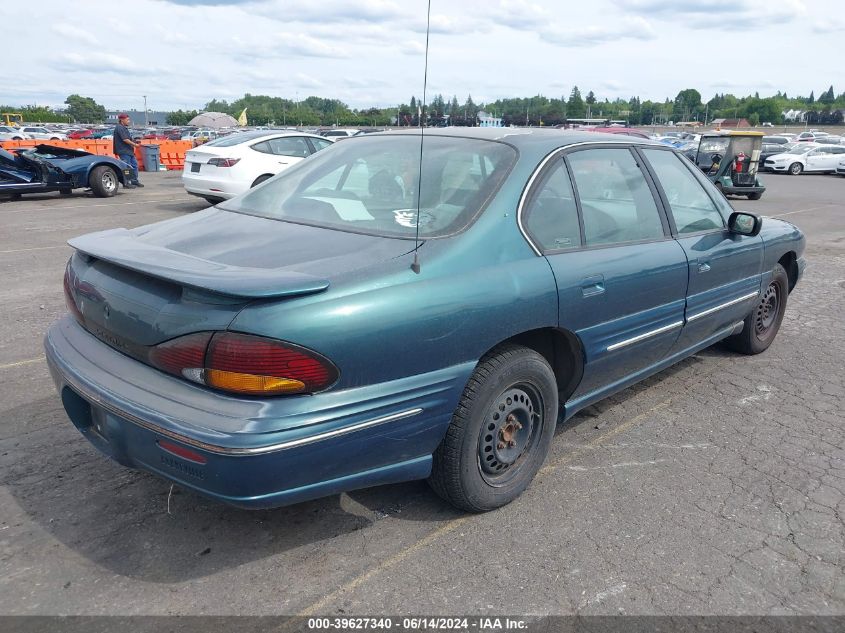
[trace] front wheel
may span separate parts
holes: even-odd
[[[791,164],[788,170],[791,175],[799,175],[801,174],[803,170],[803,166],[799,163],[795,163]]]
[[[732,349],[738,352],[749,355],[758,354],[766,350],[774,340],[780,328],[785,312],[789,288],[789,280],[786,271],[780,264],[776,264],[772,272],[772,279],[754,308],[748,316],[744,319],[742,332],[725,340],[726,344]]]
[[[546,360],[535,351],[521,346],[506,345],[483,357],[469,380],[444,438],[434,453],[432,472],[428,482],[437,494],[459,508],[473,512],[488,511],[507,504],[520,495],[532,481],[548,453],[555,429],[558,405],[557,385],[553,371]]]
[[[89,186],[96,197],[109,197],[114,196],[117,190],[119,181],[117,175],[114,170],[107,166],[102,165],[93,169],[89,177]]]

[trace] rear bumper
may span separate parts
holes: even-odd
[[[182,181],[187,192],[196,195],[222,198],[229,199],[245,191],[249,188],[248,184],[242,184],[229,180],[211,178],[198,175],[192,175],[187,171],[183,171]]]
[[[247,508],[264,508],[285,505],[353,489],[424,478],[430,474],[431,455],[443,436],[471,368],[462,366],[384,384],[316,395],[262,400],[230,397],[171,377],[127,357],[92,337],[69,316],[51,326],[44,341],[48,365],[68,416],[80,432],[99,450],[125,466],[143,469],[225,503]],[[188,450],[194,457],[185,457],[162,447],[162,441]]]
[[[763,186],[723,186],[723,193],[735,195],[745,195],[765,192],[766,188]]]

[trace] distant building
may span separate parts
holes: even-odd
[[[745,128],[752,127],[748,120],[744,118],[736,119],[730,119],[718,118],[711,121],[712,125],[719,128]]]
[[[478,117],[479,127],[503,127],[502,118],[495,117],[484,111],[478,111]]]
[[[782,112],[783,117],[785,122],[804,123],[806,122],[807,112],[805,111],[794,109],[790,109]]]
[[[106,124],[117,124],[117,116],[121,113],[125,113],[129,115],[132,126],[140,127],[145,125],[158,126],[166,125],[169,114],[168,112],[162,112],[148,111],[145,121],[144,112],[135,110],[117,110],[115,111],[106,111]]]

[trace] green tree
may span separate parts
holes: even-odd
[[[596,103],[596,99],[595,95],[593,91],[589,91],[585,99],[585,103],[590,104],[592,104],[591,105]]]
[[[180,126],[184,126],[188,124],[191,119],[192,119],[199,114],[196,110],[184,111],[180,109],[174,112],[169,113],[167,117],[167,122],[169,125]]]
[[[835,94],[834,96],[833,86],[831,85],[829,89],[821,94],[818,99],[818,103],[825,104],[833,104],[835,100]]]
[[[583,118],[586,113],[586,108],[585,103],[577,86],[574,86],[570,94],[570,96],[567,102],[566,111],[567,118]]]
[[[106,112],[105,107],[98,104],[90,97],[83,97],[77,94],[67,96],[65,102],[68,106],[67,113],[74,121],[82,123],[101,123],[104,121]]]

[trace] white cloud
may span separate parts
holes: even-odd
[[[59,23],[51,26],[51,31],[64,37],[74,40],[93,45],[97,45],[99,43],[97,39],[90,30],[85,29],[65,23]]]
[[[57,69],[70,72],[77,71],[93,73],[108,72],[125,72],[130,73],[138,70],[143,67],[127,58],[109,53],[91,52],[84,53],[68,52],[59,55],[53,65]]]
[[[623,39],[648,40],[656,39],[656,32],[647,20],[641,17],[632,17],[617,23],[599,26],[589,26],[577,28],[566,28],[558,26],[549,26],[540,31],[540,37],[544,40],[557,45],[567,47],[581,47],[594,46]]]
[[[845,31],[845,22],[840,20],[832,19],[834,20],[818,21],[811,26],[814,33],[823,34],[836,33]]]
[[[630,13],[671,21],[686,20],[689,27],[695,29],[711,29],[715,27],[731,31],[747,31],[758,30],[771,25],[786,24],[805,15],[808,11],[804,0],[685,0],[680,2],[676,0],[614,0],[617,5]]]

